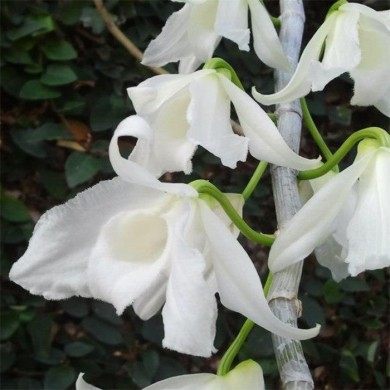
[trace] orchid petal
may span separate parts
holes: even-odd
[[[390,42],[390,33],[386,34],[378,30],[374,30],[371,25],[366,29],[364,25],[364,19],[362,16],[360,30],[360,44],[363,55],[362,59],[359,65],[350,71],[351,76],[354,80],[355,84],[354,91],[354,95],[351,100],[351,104],[358,105],[375,105],[378,100],[382,99],[390,87],[390,80],[389,76],[390,66],[390,56],[389,52]]]
[[[188,132],[189,124],[187,118],[186,112],[190,103],[190,96],[187,90],[183,90],[164,103],[160,110],[156,114],[152,123],[153,128],[155,133],[153,143],[154,154],[162,172],[171,172],[182,171],[187,174],[191,173],[192,169],[192,164],[191,160],[197,147],[197,143],[188,137]]]
[[[377,109],[385,115],[388,115],[386,116],[390,117],[390,88],[389,88],[382,98],[381,98],[374,104]]]
[[[228,229],[210,210],[201,200],[200,205],[203,224],[206,232],[212,239],[209,240],[210,249],[213,254],[213,266],[217,281],[218,291],[222,304],[229,309],[240,313],[271,332],[283,337],[298,339],[307,339],[316,336],[319,331],[318,327],[307,330],[299,329],[290,326],[280,321],[272,312],[269,307],[262,288],[260,279],[252,262],[244,250]]]
[[[187,135],[191,139],[221,159],[222,164],[231,168],[235,168],[238,161],[245,161],[248,149],[248,139],[244,137],[234,134],[230,123],[230,100],[224,91],[216,77],[210,76],[193,81],[190,86],[191,102],[188,109],[187,115],[190,128]]]
[[[180,376],[167,379],[147,387],[143,390],[236,390],[240,389],[251,390],[265,390],[264,381],[262,369],[257,363],[252,360],[247,360],[239,364],[225,375],[221,376],[210,374],[193,374]]]
[[[214,51],[220,40],[220,36],[214,31],[214,24],[217,10],[218,0],[210,0],[199,4],[194,5],[191,10],[191,16],[187,28],[188,39],[191,51],[200,61],[205,62],[212,57]]]
[[[254,86],[252,89],[252,96],[259,102],[266,105],[285,103],[306,95],[310,92],[312,83],[311,70],[312,62],[319,58],[324,40],[335,23],[336,13],[334,13],[325,21],[312,38],[307,45],[302,54],[295,72],[288,84],[281,90],[273,94],[265,95],[258,93]]]
[[[131,136],[132,133],[128,126],[119,126],[116,130],[111,140],[109,148],[109,153],[110,161],[115,171],[123,180],[136,184],[172,193],[181,194],[187,196],[197,196],[197,193],[191,186],[179,183],[162,183],[151,174],[148,170],[134,162],[122,157],[119,150],[118,142],[118,138],[122,136]],[[133,118],[132,121],[137,122],[141,122],[141,126],[145,126],[143,119],[137,116],[134,116],[127,119]]]
[[[216,376],[214,374],[200,373],[198,374],[191,374],[168,378],[159,382],[146,387],[142,390],[218,390],[215,387],[215,380]]]
[[[182,211],[180,219],[175,221],[175,225],[171,269],[167,288],[166,301],[162,312],[164,324],[165,335],[163,346],[180,352],[198,356],[209,357],[214,352],[213,341],[215,337],[216,327],[217,308],[216,299],[205,278],[206,266],[204,254],[194,247],[189,246],[189,241],[195,239],[191,228],[197,216],[197,205],[188,205]]]
[[[155,191],[143,192],[118,178],[110,181],[104,181],[87,190],[80,193],[73,199],[63,205],[57,206],[46,212],[38,221],[26,252],[13,266],[10,272],[10,278],[33,294],[42,295],[47,299],[64,299],[76,295],[87,297],[92,297],[87,278],[87,268],[90,257],[91,249],[94,245],[101,228],[109,218],[128,207],[146,205],[153,201],[157,195]]]
[[[327,268],[331,271],[332,277],[337,283],[350,275],[348,270],[348,266],[345,262],[345,248],[337,242],[333,236],[330,236],[324,243],[315,248],[314,252],[318,263]]]
[[[88,276],[90,289],[94,297],[113,304],[119,315],[128,306],[147,291],[150,284],[163,284],[165,280],[164,272],[167,268],[173,239],[171,230],[167,222],[160,214],[160,210],[172,201],[172,197],[168,195],[161,197],[161,192],[159,199],[154,203],[150,202],[145,210],[128,206],[129,211],[123,211],[112,217],[102,228],[91,253],[91,260],[88,265]],[[144,194],[140,195],[147,197],[150,189],[144,189]]]
[[[182,58],[191,54],[186,28],[189,22],[191,13],[191,6],[187,3],[182,9],[172,14],[168,19],[160,34],[153,40],[149,44],[144,53],[143,58],[141,63],[148,66],[162,66],[170,62],[174,62],[179,60]]]
[[[284,70],[286,72],[291,72],[291,67],[285,54],[272,21],[263,4],[257,0],[247,0],[251,11],[252,30],[254,45],[254,49],[259,59],[269,66],[273,68]]]
[[[215,29],[218,34],[236,43],[241,51],[249,51],[250,30],[248,28],[248,4],[247,0],[237,0],[233,2],[229,1],[219,1],[215,22]]]
[[[343,73],[351,70],[357,66],[361,60],[362,54],[361,48],[359,44],[359,21],[360,13],[353,9],[349,12],[338,12],[333,28],[329,30],[326,40],[326,48],[322,61],[313,61],[311,67],[312,91],[318,91],[323,90],[326,85],[333,79],[337,77]]]
[[[127,89],[128,94],[132,102],[137,113],[142,116],[146,116],[154,114],[166,101],[189,85],[192,81],[216,72],[212,69],[203,69],[189,75],[180,75],[176,74],[172,75],[160,75],[152,77],[142,82],[137,87],[132,87]]]
[[[85,382],[83,378],[84,373],[80,373],[77,380],[75,384],[76,388],[76,390],[102,390],[98,388]]]
[[[181,74],[189,74],[193,72],[203,63],[194,55],[190,55],[185,57],[184,57],[180,60],[179,64],[178,73]]]
[[[251,154],[259,160],[264,160],[277,165],[285,166],[302,171],[315,168],[322,164],[317,160],[312,160],[304,158],[294,153],[288,146],[272,121],[267,115],[250,96],[237,87],[224,76],[219,75],[219,79],[230,98],[235,108],[245,135],[249,138],[249,149]]]
[[[234,369],[230,371],[224,376],[217,377],[221,383],[221,387],[216,387],[216,390],[222,389],[225,390],[236,390],[240,389],[251,390],[265,390],[264,380],[263,376],[263,372],[261,366],[252,360],[247,360],[237,365]]]
[[[135,299],[132,306],[136,314],[143,320],[148,320],[152,317],[157,314],[162,307],[165,301],[166,293],[166,278],[158,278],[152,283],[147,286],[142,295]]]
[[[346,261],[349,264],[348,269],[352,276],[356,276],[359,273],[367,269],[377,269],[390,266],[390,205],[388,197],[390,189],[390,148],[381,147],[376,153],[376,156],[360,177],[358,186],[359,196],[359,201],[347,229],[347,237],[349,244],[349,249]]]
[[[153,154],[152,146],[153,142],[153,131],[147,122],[142,118],[136,115],[133,115],[123,120],[118,124],[117,128],[120,133],[124,132],[129,136],[133,136],[139,138],[129,158],[130,160],[147,169],[154,177],[160,177],[164,172],[159,162]]]
[[[352,165],[336,176],[318,191],[298,212],[286,225],[282,227],[271,249],[269,257],[269,267],[272,273],[280,271],[289,266],[302,260],[312,252],[314,248],[324,243],[325,239],[336,230],[336,219],[353,186],[369,163],[374,153],[369,153],[362,158],[355,161]]]
[[[383,24],[390,30],[390,10],[382,11],[377,11],[363,4],[355,3],[347,3],[340,6],[339,11],[345,12],[349,12],[358,11],[361,15],[373,20],[377,21]]]

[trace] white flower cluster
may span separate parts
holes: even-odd
[[[40,218],[26,252],[12,267],[10,278],[34,294],[39,294],[48,299],[65,299],[75,295],[100,299],[113,304],[120,315],[131,304],[139,317],[146,320],[162,310],[165,331],[164,346],[180,352],[209,357],[215,350],[213,345],[217,312],[216,293],[224,306],[247,317],[268,330],[283,337],[299,339],[314,337],[319,329],[301,330],[282,323],[270,310],[254,265],[237,240],[238,233],[218,203],[204,199],[191,185],[161,182],[158,177],[167,172],[182,171],[187,174],[192,170],[192,158],[199,145],[217,156],[226,167],[235,168],[238,161],[245,161],[248,152],[257,159],[303,171],[323,165],[318,159],[310,160],[295,154],[284,141],[273,122],[257,103],[218,69],[194,70],[210,58],[222,37],[235,41],[241,50],[249,50],[248,8],[250,12],[255,52],[262,61],[272,67],[288,70],[289,65],[271,20],[261,2],[254,0],[187,0],[183,8],[169,18],[162,32],[146,50],[143,63],[154,67],[180,60],[180,74],[155,76],[127,90],[137,113],[120,123],[110,144],[110,159],[118,178],[97,184],[63,205],[51,209]],[[307,256],[315,249],[320,261],[331,269],[336,279],[389,265],[390,261],[390,148],[371,144],[361,146],[355,162],[339,174],[328,175],[326,180],[312,182],[312,196],[297,215],[281,231],[271,249],[269,265],[272,272],[277,272]],[[332,79],[347,71],[355,81],[355,92],[351,104],[374,105],[386,115],[390,115],[390,11],[376,12],[360,4],[345,4],[331,14],[306,47],[291,82],[282,90],[268,97],[254,91],[255,99],[266,104],[286,102],[323,88]],[[241,364],[224,377],[202,374],[177,377],[149,386],[147,390],[180,389],[264,389],[262,370],[256,363],[249,361]],[[133,136],[139,140],[129,158],[122,158],[117,142],[120,136]],[[233,132],[230,119],[233,104],[244,134],[239,136]],[[226,194],[238,212],[242,213],[243,197],[238,194]],[[97,389],[86,384],[80,375],[77,389]]]

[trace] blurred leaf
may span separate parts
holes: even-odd
[[[65,179],[64,174],[51,171],[45,169],[39,170],[39,175],[43,186],[50,195],[56,198],[60,199],[64,198],[68,189]]]
[[[244,345],[239,354],[241,360],[245,360],[249,358],[262,358],[272,356],[274,355],[272,341],[270,334],[262,328],[255,326],[249,335],[247,341]]]
[[[157,315],[152,317],[152,318],[148,320],[143,322],[142,331],[142,336],[147,340],[153,342],[157,344],[161,344],[164,334],[162,319],[161,315]]]
[[[304,282],[304,290],[314,297],[322,297],[323,295],[323,283],[318,280],[311,278],[310,279]]]
[[[42,388],[42,383],[39,381],[35,379],[26,377],[22,377],[17,379],[17,389],[20,390],[41,390]]]
[[[19,325],[19,316],[17,312],[13,311],[6,311],[8,312],[1,313],[1,319],[0,336],[0,340],[5,340],[9,338],[17,329]]]
[[[15,67],[7,66],[0,68],[1,78],[1,88],[5,90],[9,95],[19,98],[21,90],[24,84],[28,81],[28,77],[24,74],[16,70]]]
[[[119,122],[129,115],[129,108],[126,104],[124,100],[120,97],[114,95],[110,97],[105,96],[97,100],[97,101],[92,109],[90,119],[91,127],[93,131],[98,132],[107,130],[112,129],[117,126]]]
[[[38,158],[43,158],[47,156],[46,147],[44,141],[59,139],[67,139],[71,138],[71,135],[64,126],[54,123],[49,122],[35,129],[17,129],[12,131],[11,135],[14,142],[23,150],[27,153],[32,155]]]
[[[22,201],[16,198],[9,196],[5,194],[1,194],[1,198],[0,202],[1,206],[0,211],[2,217],[8,221],[13,222],[24,222],[32,220],[28,210],[28,209]]]
[[[30,55],[27,51],[23,51],[12,47],[4,53],[4,59],[9,62],[15,64],[21,64],[25,65],[34,63]]]
[[[47,41],[42,45],[42,49],[47,58],[51,60],[58,61],[64,61],[71,60],[77,57],[77,53],[73,46],[67,41],[60,39],[51,40]]]
[[[39,314],[32,322],[27,325],[27,330],[31,337],[32,342],[35,353],[38,357],[49,357],[50,348],[51,344],[51,332],[53,324],[52,318],[46,314]]]
[[[30,80],[25,83],[22,88],[20,92],[20,98],[28,100],[40,100],[53,99],[57,98],[61,96],[61,92],[55,89],[53,89],[42,84],[40,80]]]
[[[85,7],[82,11],[81,17],[80,20],[86,28],[87,27],[88,27],[92,29],[93,33],[98,34],[99,34],[103,31],[105,27],[104,22],[96,9],[91,7]]]
[[[14,348],[11,343],[0,344],[0,360],[1,362],[0,367],[0,371],[1,373],[5,372],[15,363],[16,357],[14,350]]]
[[[31,15],[26,17],[23,24],[20,26],[10,30],[6,33],[7,37],[12,41],[16,40],[29,35],[36,36],[47,33],[55,29],[55,24],[51,16],[47,15]]]
[[[349,292],[361,292],[368,291],[371,289],[370,288],[365,280],[350,277],[350,278],[345,279],[340,282],[339,285],[342,290]]]
[[[378,347],[379,343],[376,339],[376,341],[372,342],[369,347],[367,351],[367,361],[371,363],[374,363],[376,354]]]
[[[310,326],[315,326],[316,323],[323,325],[326,323],[325,314],[323,308],[317,301],[312,298],[308,296],[303,296],[299,299],[301,299],[303,312],[302,317],[306,322]]]
[[[95,348],[93,345],[89,344],[80,341],[76,341],[70,343],[65,346],[65,353],[70,356],[73,357],[81,357],[86,355],[93,351]]]
[[[160,358],[158,352],[155,350],[147,350],[142,354],[142,358],[143,364],[147,373],[148,378],[153,379],[157,372],[159,366]]]
[[[324,288],[324,293],[326,302],[331,303],[331,304],[340,302],[343,299],[344,295],[340,290],[340,285],[331,279],[330,279],[325,283]]]
[[[142,363],[138,361],[134,361],[126,364],[126,367],[132,380],[135,384],[141,388],[143,388],[151,384],[152,383],[152,379]]]
[[[29,240],[32,234],[33,228],[33,223],[22,224],[24,225],[18,224],[19,225],[7,224],[6,222],[2,222],[2,227],[1,242],[8,244],[14,244],[19,243],[26,240]]]
[[[381,329],[384,327],[384,323],[378,319],[374,318],[367,318],[369,319],[364,319],[363,318],[362,323],[366,328],[371,329]]]
[[[48,370],[45,375],[44,380],[44,390],[64,390],[74,383],[76,379],[76,373],[73,367],[61,366],[56,366],[58,367],[53,367]]]
[[[355,357],[352,352],[346,349],[343,349],[341,354],[340,363],[340,367],[342,371],[343,375],[350,377],[353,381],[357,382],[360,380],[359,371],[359,370]]]
[[[171,377],[180,375],[184,375],[188,373],[184,366],[178,361],[174,359],[168,357],[162,356],[160,360],[160,364],[155,377],[154,380],[155,382]]]
[[[41,64],[37,64],[33,63],[34,64],[30,64],[24,67],[24,71],[27,73],[32,74],[39,74],[43,72],[43,68]]]
[[[348,126],[351,124],[352,112],[350,108],[341,106],[337,106],[331,108],[328,115],[331,122],[339,124],[346,126]]]
[[[89,311],[89,308],[84,298],[78,297],[72,297],[68,299],[61,301],[61,305],[64,311],[70,315],[75,317],[82,318],[88,315]]]
[[[117,345],[124,341],[123,340],[122,336],[116,328],[96,318],[88,317],[83,320],[82,325],[86,330],[100,341],[106,344],[111,345]]]
[[[70,188],[72,188],[91,179],[93,176],[99,172],[101,165],[100,160],[92,156],[85,153],[77,152],[73,152],[68,158],[65,165],[65,169],[66,179],[68,184]]]
[[[77,76],[69,65],[50,64],[47,68],[45,73],[41,77],[41,82],[46,85],[51,86],[58,86],[68,84],[73,82],[77,80]]]
[[[36,355],[36,360],[47,365],[56,365],[60,364],[64,362],[66,357],[65,353],[63,351],[56,348],[51,348],[48,354],[41,354],[37,356]]]
[[[264,375],[272,375],[278,373],[277,363],[276,363],[275,359],[261,359],[260,363],[263,371]]]
[[[68,25],[73,25],[79,23],[83,8],[90,2],[86,1],[79,0],[77,1],[68,1],[60,4],[59,11],[59,16],[63,24]]]
[[[99,301],[94,301],[92,305],[93,309],[93,310],[97,316],[101,318],[114,325],[119,325],[123,323],[122,319],[118,316],[113,305],[110,304],[105,302]]]

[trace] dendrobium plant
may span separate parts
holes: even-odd
[[[226,375],[220,376],[204,373],[179,376],[170,378],[144,388],[143,390],[236,390],[240,389],[251,390],[265,390],[262,368],[257,363],[252,360],[247,360],[238,365]],[[76,383],[76,390],[101,390],[83,381],[83,374],[80,374]]]
[[[383,146],[372,140],[365,140],[360,143],[359,150],[354,163],[339,174],[331,174],[327,180],[319,186],[314,184],[314,195],[279,233],[271,250],[269,258],[269,267],[272,272],[276,272],[308,256],[316,247],[320,246],[316,254],[319,261],[330,269],[335,279],[340,280],[349,275],[355,276],[361,272],[390,266],[390,203],[388,199],[390,191],[390,137],[386,137],[387,141]]]
[[[296,349],[290,354],[290,339],[299,340],[315,337],[320,328],[300,329],[290,325],[297,322],[295,317],[284,323],[272,313],[266,298],[274,275],[301,261],[314,250],[320,262],[330,269],[335,280],[390,265],[390,135],[383,129],[371,127],[353,133],[333,155],[327,147],[302,99],[303,118],[326,160],[304,158],[295,153],[281,135],[272,119],[245,91],[234,69],[222,59],[210,59],[221,37],[233,40],[243,50],[248,50],[249,36],[247,13],[250,8],[255,51],[261,60],[274,68],[288,70],[289,64],[270,18],[262,2],[255,0],[188,0],[182,9],[169,18],[161,34],[147,47],[143,63],[156,66],[180,59],[180,74],[155,76],[127,90],[137,114],[124,119],[114,132],[109,148],[110,161],[118,177],[95,185],[64,204],[47,211],[38,221],[26,252],[11,268],[10,278],[34,294],[42,295],[47,299],[65,299],[74,295],[99,299],[111,303],[120,315],[130,305],[141,319],[147,320],[161,311],[164,325],[163,346],[179,352],[206,357],[216,352],[214,345],[217,311],[216,293],[224,307],[248,317],[239,335],[222,358],[216,375],[203,373],[174,377],[151,385],[144,390],[264,390],[262,368],[253,361],[246,361],[230,368],[254,323],[282,338],[281,344],[274,340],[276,353],[281,370],[301,367],[305,359],[294,360]],[[356,84],[351,104],[374,105],[386,115],[390,115],[390,77],[390,11],[377,12],[365,6],[343,2],[337,4],[304,50],[296,70],[289,83],[277,93],[266,97],[254,91],[255,98],[265,104],[280,104],[324,88],[329,81],[348,71]],[[304,206],[274,234],[257,233],[242,218],[243,203],[252,195],[268,163],[288,168],[289,176],[279,183],[282,187],[297,174],[309,190]],[[239,161],[246,162],[248,150],[260,163],[242,194],[226,194],[206,180],[197,180],[189,184],[166,182],[159,178],[168,172],[191,173],[193,155],[199,145],[219,158],[223,165],[234,169]],[[271,247],[268,264],[271,272],[263,289],[258,273],[247,253],[237,240],[239,232],[259,244]],[[125,136],[137,137],[137,144],[128,158],[120,155],[119,139]],[[337,163],[359,142],[358,152],[354,163],[338,174]],[[235,134],[231,124],[231,104],[235,109],[243,135]],[[76,384],[77,390],[99,390],[85,382],[81,373]],[[283,106],[276,116],[294,107],[294,115],[300,112],[295,103]],[[306,365],[297,375],[311,385]],[[291,299],[283,290],[279,295],[285,300]],[[202,70],[194,71],[202,62],[207,62]]]
[[[134,136],[140,139],[129,158],[158,176],[166,172],[182,171],[188,174],[192,169],[191,160],[198,144],[221,159],[222,164],[234,169],[239,161],[246,161],[248,147],[252,156],[258,159],[300,170],[313,169],[322,164],[317,160],[310,160],[297,155],[290,149],[267,114],[259,107],[253,99],[226,77],[226,72],[219,72],[214,69],[204,69],[188,75],[162,75],[153,77],[143,82],[136,87],[129,88],[128,92],[137,114],[126,119],[120,123],[117,130],[121,135]],[[235,109],[245,136],[234,134],[230,119],[230,107],[232,102]]]
[[[390,57],[389,53],[390,41],[390,11],[379,12],[361,4],[344,2],[338,9],[333,10],[305,48],[295,72],[289,83],[281,90],[271,95],[262,95],[253,88],[253,95],[256,100],[265,105],[292,101],[297,98],[307,95],[310,91],[321,91],[330,81],[343,73],[348,72],[354,81],[354,94],[351,101],[352,105],[366,106],[373,105],[384,114],[390,117]]]
[[[222,37],[229,39],[236,43],[240,50],[249,51],[250,32],[248,26],[248,8],[250,9],[254,49],[258,57],[266,64],[274,68],[279,68],[287,71],[291,69],[287,58],[284,53],[273,24],[263,4],[257,0],[172,0],[185,3],[182,9],[172,14],[168,19],[160,35],[150,43],[144,54],[142,64],[150,66],[161,66],[171,62],[175,62],[180,60],[179,73],[191,73],[211,58]]]

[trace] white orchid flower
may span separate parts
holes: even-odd
[[[302,171],[318,167],[321,162],[303,158],[294,153],[285,142],[272,121],[254,100],[226,77],[213,69],[204,69],[189,75],[163,75],[153,77],[141,83],[136,87],[129,88],[128,92],[138,115],[129,117],[120,123],[116,131],[116,136],[125,135],[137,137],[138,141],[133,152],[129,158],[151,172],[157,177],[166,172],[183,171],[190,174],[192,168],[191,160],[198,144],[221,159],[223,165],[234,169],[238,161],[245,161],[248,149],[255,158]],[[230,121],[230,108],[232,102],[246,137],[234,134]]]
[[[287,86],[281,90],[271,95],[262,95],[253,88],[253,95],[257,101],[267,105],[288,102],[306,95],[311,91],[320,91],[333,79],[345,72],[349,73],[354,82],[354,94],[351,101],[352,105],[366,106],[373,105],[385,115],[390,116],[390,20],[390,11],[378,12],[364,5],[355,3],[348,3],[341,6],[328,17],[307,45],[303,52],[296,71]],[[322,55],[323,44],[326,49]]]
[[[333,174],[320,184],[316,184],[314,188],[314,194],[294,217],[282,229],[270,251],[269,266],[271,271],[276,272],[306,257],[316,248],[316,253],[319,261],[330,269],[335,280],[340,280],[349,275],[355,276],[362,271],[377,269],[390,266],[390,203],[388,199],[390,191],[390,148],[384,146],[378,147],[377,143],[367,140],[360,143],[358,155],[352,165],[337,175]]]
[[[162,308],[165,333],[163,346],[181,352],[201,356],[209,356],[214,350],[213,344],[217,311],[216,292],[226,307],[242,314],[270,331],[285,337],[303,339],[314,337],[319,329],[302,330],[293,328],[277,319],[269,308],[255,267],[229,227],[231,223],[217,203],[205,202],[191,186],[174,184],[168,193],[169,183],[161,183],[150,175],[140,185],[127,182],[118,177],[110,181],[104,181],[85,191],[63,205],[55,207],[44,214],[37,224],[26,252],[13,266],[10,272],[10,278],[34,294],[42,295],[47,299],[65,299],[75,295],[99,299],[113,304],[119,315],[131,304],[140,318],[147,320]],[[114,167],[121,173],[135,164],[121,157],[114,146],[110,152],[116,154]],[[243,203],[242,195],[227,195],[240,213]],[[131,173],[130,180],[135,181]]]
[[[288,60],[284,53],[276,31],[266,10],[259,0],[174,0],[186,3],[182,9],[172,14],[168,19],[160,35],[150,43],[145,52],[142,63],[149,66],[162,66],[170,62],[180,61],[179,73],[190,73],[212,57],[214,51],[222,37],[229,39],[236,43],[240,50],[249,51],[250,32],[248,28],[248,7],[251,13],[252,31],[255,51],[260,60],[271,67],[289,71],[290,67]]]
[[[77,380],[75,384],[76,390],[102,390],[98,388],[85,382],[83,378],[84,373],[80,373]]]
[[[219,376],[212,374],[206,373],[190,374],[169,378],[144,388],[144,390],[237,390],[241,389],[250,390],[265,390],[263,374],[261,366],[252,360],[248,360],[241,363],[225,375]],[[76,383],[76,390],[101,390],[87,383],[82,379],[83,374],[80,374]]]

